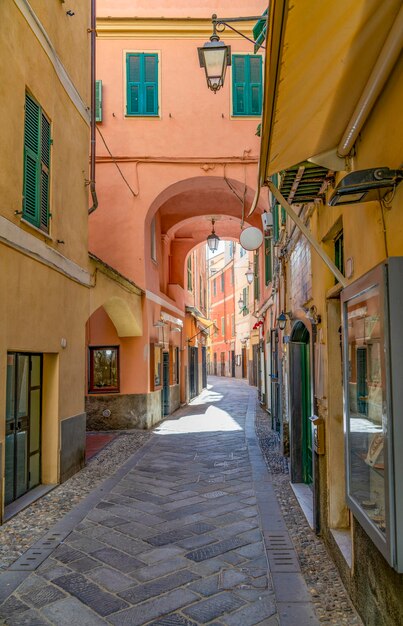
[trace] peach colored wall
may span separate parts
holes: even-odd
[[[212,13],[216,13],[221,17],[259,15],[267,8],[267,0],[250,0],[246,3],[245,0],[221,0],[213,2],[210,0],[192,0],[191,2],[182,0],[159,0],[158,3],[152,3],[148,0],[134,0],[130,2],[126,0],[97,0],[97,10],[99,16],[128,17],[132,17],[135,15],[139,17],[158,17],[162,16],[169,17],[185,17],[189,16],[202,18],[209,17]]]
[[[259,139],[254,135],[260,118],[231,118],[231,71],[227,73],[226,86],[216,95],[207,89],[204,72],[199,66],[197,47],[203,45],[207,37],[169,35],[165,22],[159,20],[160,16],[171,18],[195,17],[207,19],[217,8],[213,1],[202,0],[190,5],[182,0],[155,3],[97,0],[98,17],[127,18],[155,18],[154,26],[165,28],[165,35],[155,38],[128,35],[127,24],[139,27],[139,20],[123,20],[124,35],[110,37],[107,30],[110,21],[100,19],[97,29],[97,77],[103,84],[103,119],[98,128],[128,183],[124,182],[101,138],[97,135],[97,190],[99,207],[90,217],[89,249],[144,290],[143,338],[121,339],[117,342],[128,350],[127,367],[136,373],[124,372],[122,359],[122,393],[132,393],[149,390],[148,344],[161,339],[155,324],[163,310],[177,317],[184,316],[185,305],[200,307],[198,275],[194,293],[186,290],[186,256],[203,241],[211,231],[211,215],[221,216],[220,236],[239,239],[242,205],[231,186],[242,199],[246,188],[246,212],[252,201],[257,174]],[[129,51],[154,51],[159,53],[159,117],[125,117],[125,54]],[[220,12],[226,16],[251,14],[260,15],[266,7],[266,2],[255,0],[249,3],[224,1],[220,5]],[[179,333],[169,333],[170,344],[184,346],[186,337],[196,333],[194,322],[189,320],[181,338]],[[98,313],[91,318],[90,342],[102,336],[106,321]],[[253,54],[253,46],[245,40],[231,38],[232,52]],[[151,220],[155,217],[157,260],[151,260]],[[203,254],[198,248],[194,254],[199,273]],[[187,363],[187,350],[182,352],[182,369]],[[251,221],[257,225],[260,219],[257,213]]]

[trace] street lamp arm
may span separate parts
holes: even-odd
[[[219,18],[215,15],[212,16],[213,31],[214,33],[219,32],[224,32],[226,26],[227,27],[236,33],[250,42],[256,46],[257,42],[245,35],[234,27],[230,25],[230,23],[239,22],[256,21],[262,19],[262,16],[250,16],[231,18]],[[218,30],[217,26],[222,26],[225,28]],[[260,47],[265,49],[265,46],[261,45]]]

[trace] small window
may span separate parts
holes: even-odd
[[[225,316],[221,317],[221,334],[224,338],[225,334],[225,317],[223,317]]]
[[[249,311],[248,307],[249,303],[249,286],[243,288],[242,298],[243,300],[243,307],[242,311],[243,315],[244,316],[248,315]]]
[[[231,323],[232,337],[235,337],[235,316],[233,313],[231,316]]]
[[[203,285],[202,278],[203,277],[199,276],[199,301],[200,307],[203,307]]]
[[[246,251],[241,245],[240,247],[240,255],[241,259],[246,253]]]
[[[334,240],[334,252],[335,264],[337,268],[344,276],[344,235],[342,229],[337,235]],[[337,278],[336,281],[337,283]]]
[[[224,292],[224,288],[225,282],[224,272],[222,272],[221,277],[221,292]]]
[[[155,217],[154,217],[151,222],[150,230],[151,248],[151,259],[156,262],[157,261],[156,248],[156,232]]]
[[[158,116],[158,55],[155,53],[128,53],[126,56],[126,111],[128,116]]]
[[[234,266],[232,265],[230,272],[230,281],[231,285],[234,285]]]
[[[30,95],[26,94],[25,105],[24,150],[24,180],[22,217],[34,226],[49,233],[49,221],[50,169],[51,127],[50,122],[40,106]]]
[[[232,114],[235,116],[260,116],[262,112],[262,57],[259,55],[239,55],[234,54],[232,57],[232,101],[233,109]]]
[[[215,296],[217,295],[217,291],[216,278],[214,278],[213,281],[213,295]]]
[[[89,347],[89,392],[94,393],[104,393],[119,392],[119,347],[115,346],[106,346],[102,347]]]
[[[187,287],[188,291],[192,292],[193,290],[193,281],[192,262],[192,257],[190,256],[188,257],[187,266]]]
[[[259,300],[260,296],[260,287],[259,266],[259,252],[257,252],[254,256],[254,298],[255,300]]]
[[[102,81],[100,80],[96,80],[95,83],[95,121],[98,122],[102,122]]]
[[[265,254],[265,285],[268,286],[272,279],[272,255],[271,238],[265,238],[264,242],[265,242],[264,248]]]

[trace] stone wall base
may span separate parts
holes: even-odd
[[[180,406],[180,384],[170,385],[170,399],[169,406],[170,414],[177,410]]]
[[[87,430],[95,431],[100,430],[105,431],[109,430],[144,429],[149,429],[162,420],[161,401],[161,390],[143,394],[119,394],[91,395],[86,397],[87,425]]]
[[[86,414],[82,413],[62,420],[60,424],[61,436],[60,463],[60,482],[63,482],[85,466],[86,427]]]

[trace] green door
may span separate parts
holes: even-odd
[[[302,460],[303,482],[307,484],[312,484],[312,429],[309,417],[311,416],[311,396],[310,373],[310,365],[309,344],[304,344],[301,345],[301,407],[302,429]]]
[[[40,483],[41,396],[42,380],[42,359],[40,355],[17,353],[8,353],[7,358],[6,427],[5,460],[5,505],[15,500]]]

